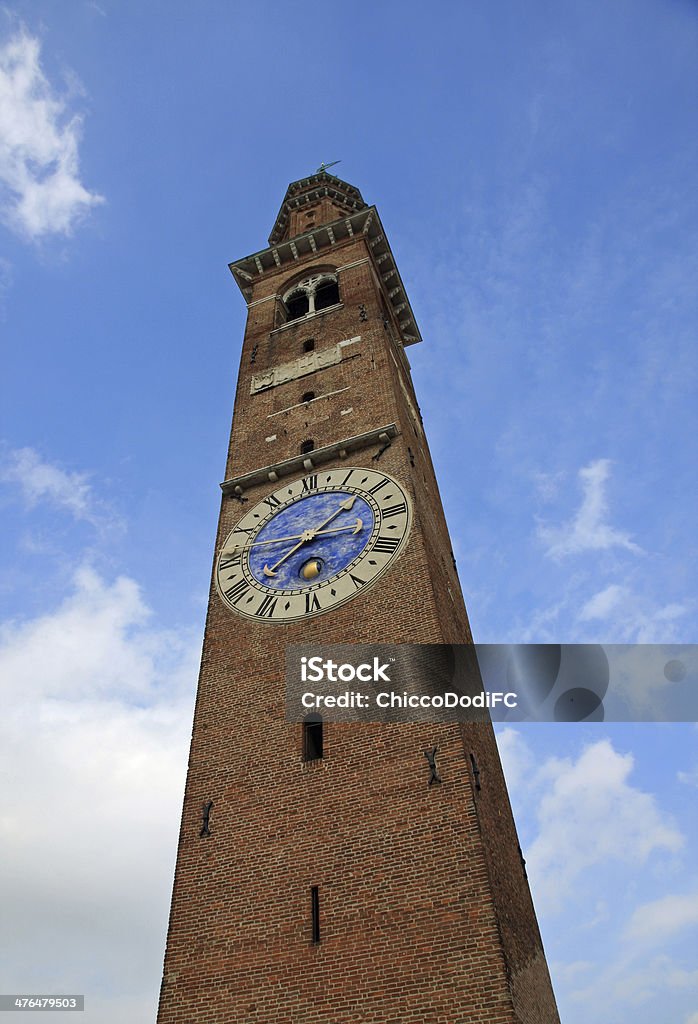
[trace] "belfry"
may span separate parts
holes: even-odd
[[[355,188],[324,170],[289,185],[266,248],[229,265],[248,307],[226,467],[177,859],[157,1024],[560,1024],[492,728],[489,723],[340,724],[313,717],[297,725],[284,720],[285,648],[300,643],[471,644],[472,639],[406,350],[422,340],[379,214]]]

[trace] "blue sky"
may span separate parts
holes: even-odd
[[[86,991],[86,1024],[152,1021],[159,983],[197,666],[245,308],[226,263],[263,247],[288,183],[328,160],[379,209],[425,341],[409,351],[474,633],[479,642],[696,642],[696,542],[696,6],[686,0],[381,3],[310,11],[300,3],[12,2],[0,9],[0,512],[5,540],[0,557],[0,664],[3,692],[0,828],[6,908],[0,990]],[[607,725],[502,729],[500,744],[564,1024],[698,1024],[696,791],[698,772],[695,725]]]

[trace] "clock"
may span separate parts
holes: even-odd
[[[368,589],[388,570],[403,549],[409,534],[413,511],[407,494],[394,478],[374,470],[344,467],[322,473],[318,471],[278,488],[244,514],[225,541],[216,563],[215,581],[222,602],[234,612],[257,621],[282,623],[302,620],[333,609]]]

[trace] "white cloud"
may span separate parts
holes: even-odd
[[[539,801],[538,814],[539,833],[527,850],[528,869],[537,903],[549,910],[558,910],[564,905],[576,879],[592,866],[612,861],[641,864],[655,851],[677,851],[683,845],[683,837],[666,815],[662,815],[654,797],[632,786],[628,780],[633,768],[633,755],[618,753],[608,740],[601,740],[587,747],[577,759],[551,759],[542,767],[537,781],[548,788]]]
[[[499,753],[508,786],[520,788],[524,786],[535,770],[535,759],[531,750],[521,733],[515,729],[508,727],[497,729],[496,737]]]
[[[100,701],[116,695],[115,699],[123,699],[128,695],[151,696],[157,680],[156,665],[167,649],[159,635],[141,631],[150,614],[141,598],[139,588],[133,580],[121,577],[108,587],[93,570],[84,566],[75,573],[73,592],[58,609],[25,623],[10,622],[0,626],[0,676],[16,687],[21,683],[21,693],[47,699]],[[51,672],[46,671],[47,654],[51,659]]]
[[[153,1017],[160,974],[182,796],[199,639],[157,629],[135,581],[123,577],[109,583],[87,567],[75,575],[73,590],[53,612],[23,623],[7,623],[0,630],[0,676],[4,709],[0,721],[0,844],[3,850],[3,922],[0,943],[8,951],[0,975],[6,987],[11,980],[17,990],[88,990],[87,1024],[145,1023]]]
[[[560,617],[565,608],[565,601],[559,601],[552,605],[532,612],[530,624],[522,630],[521,642],[527,643],[532,642],[554,642],[559,641],[560,633]]]
[[[609,920],[610,914],[607,902],[603,900],[596,901],[594,917],[585,923],[583,927],[592,928],[600,924],[605,923]]]
[[[698,764],[693,769],[687,772],[683,771],[679,771],[677,775],[678,782],[698,788]]]
[[[684,839],[654,797],[632,784],[633,756],[617,751],[607,739],[595,742],[575,756],[547,759],[536,769],[535,751],[520,730],[508,728],[497,732],[509,784],[527,833],[537,828],[537,836],[526,844],[527,867],[542,929],[551,949],[569,950],[569,961],[552,961],[550,966],[563,1017],[581,1024],[591,1018],[614,1024],[634,1019],[650,1022],[655,1005],[683,1005],[698,981],[687,931],[696,918],[693,894],[683,901],[673,893],[637,906],[637,894],[658,878],[657,868],[670,873],[671,865],[656,855],[679,850]],[[627,900],[633,900],[635,910],[627,911]],[[563,908],[567,914],[555,916]]]
[[[689,612],[689,605],[672,602],[665,604],[658,603],[646,594],[639,594],[627,585],[610,584],[587,600],[577,615],[577,621],[581,623],[595,622],[593,639],[603,641],[612,636],[615,643],[661,644],[682,642],[685,632],[680,622]],[[592,639],[585,635],[584,640]]]
[[[612,584],[597,593],[587,602],[579,613],[579,617],[583,622],[592,619],[603,619],[607,617],[610,611],[614,609],[618,604],[628,593],[626,588],[620,585]]]
[[[82,118],[69,112],[67,100],[56,93],[41,69],[39,40],[22,30],[0,48],[0,215],[13,230],[32,239],[53,233],[69,234],[76,223],[91,207],[103,202],[103,197],[87,190],[80,180],[78,148]]]
[[[89,483],[87,474],[67,471],[43,460],[33,448],[24,448],[5,451],[0,462],[0,481],[18,485],[28,506],[32,507],[41,502],[49,502],[52,506],[69,512],[76,518],[96,523],[101,517]]]
[[[581,573],[567,580],[563,598],[553,604],[530,610],[528,620],[518,626],[514,637],[516,642],[531,643],[557,643],[563,635],[567,643],[661,644],[681,644],[690,642],[693,634],[691,621],[687,618],[694,605],[692,601],[662,603],[652,591],[652,587],[645,585],[641,591],[632,585],[612,583],[588,597],[588,578]]]
[[[676,895],[672,894],[637,907],[633,913],[625,929],[625,938],[631,942],[646,945],[654,945],[667,942],[679,932],[698,927],[698,893]]]
[[[558,495],[563,479],[564,474],[560,471],[553,473],[536,470],[532,470],[531,475],[539,497],[544,502],[548,502],[554,500]]]
[[[698,1011],[690,1014],[685,1020],[684,1024],[698,1024]]]
[[[608,506],[605,494],[605,486],[610,474],[610,459],[598,459],[580,470],[578,474],[583,492],[583,498],[580,508],[570,521],[558,527],[539,524],[538,535],[547,546],[546,554],[554,558],[594,550],[603,550],[618,546],[638,554],[641,550],[627,534],[614,528],[607,523]]]
[[[698,970],[687,968],[668,955],[662,954],[646,959],[634,960],[622,952],[619,957],[602,966],[601,970],[596,972],[591,983],[571,993],[571,999],[586,1008],[597,1003],[601,991],[604,995],[604,1009],[608,1015],[605,1019],[622,1024],[636,1016],[632,1011],[651,1000],[666,999],[669,993],[685,992],[696,987],[698,980]]]

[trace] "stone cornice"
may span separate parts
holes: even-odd
[[[269,273],[275,273],[284,266],[292,267],[297,261],[309,257],[326,258],[335,248],[354,236],[364,234],[373,254],[374,265],[385,287],[385,293],[399,326],[401,340],[405,346],[422,341],[403,283],[375,206],[367,207],[353,214],[319,226],[304,234],[265,249],[229,264],[229,268],[247,301],[252,298],[252,285]]]
[[[246,474],[225,480],[219,485],[225,495],[240,496],[249,488],[261,483],[276,482],[282,477],[305,471],[309,472],[318,466],[337,458],[345,458],[351,453],[376,444],[387,444],[400,433],[395,422],[355,436],[338,441],[331,444],[277,463],[258,468]]]

